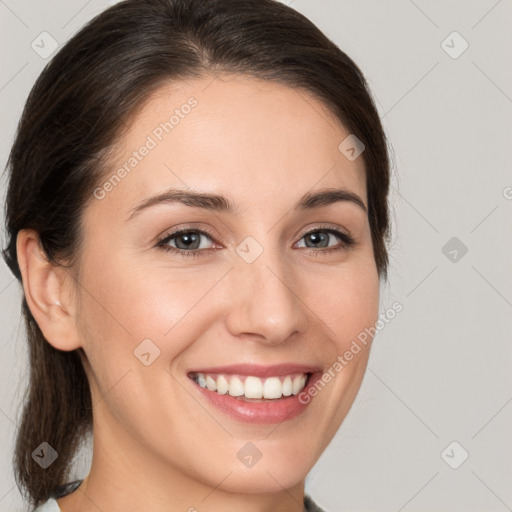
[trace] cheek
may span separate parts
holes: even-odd
[[[83,324],[90,344],[94,344],[93,356],[98,353],[99,365],[107,357],[114,358],[113,365],[131,366],[136,362],[135,369],[140,365],[137,355],[139,346],[149,348],[152,358],[159,354],[151,365],[164,367],[190,345],[190,340],[198,339],[206,317],[215,314],[216,302],[207,294],[220,280],[224,272],[220,269],[200,273],[182,268],[176,269],[158,266],[138,265],[131,261],[118,259],[103,262],[90,260],[88,264],[89,271],[84,277],[88,293],[84,291]]]
[[[348,345],[368,328],[374,325],[378,317],[379,303],[379,279],[373,258],[361,253],[361,258],[355,258],[349,263],[323,270],[321,275],[308,276],[304,291],[307,303],[316,314],[322,319],[326,326],[326,332],[333,341],[339,354],[346,350]]]
[[[313,281],[308,280],[309,302],[316,304],[312,308],[326,326],[324,330],[326,337],[317,349],[325,354],[326,366],[323,377],[325,384],[318,383],[316,395],[319,399],[312,398],[311,406],[315,418],[317,431],[321,433],[317,443],[324,449],[346,416],[360,388],[367,364],[372,340],[371,329],[378,319],[379,301],[379,280],[375,265],[372,259],[363,256],[359,259],[355,259],[349,264],[331,269],[328,276],[323,276],[324,287],[311,287]],[[318,278],[317,285],[321,282]]]
[[[374,325],[378,317],[379,299],[379,281],[377,276],[366,273],[355,275],[342,284],[346,286],[339,292],[339,307],[337,312],[333,312],[333,316],[336,320],[336,330],[345,343],[348,337],[351,340],[357,339],[360,334],[370,327]]]

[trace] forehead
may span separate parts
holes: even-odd
[[[117,173],[123,176],[115,179],[107,194],[108,201],[102,201],[101,209],[110,208],[126,213],[141,200],[171,187],[210,192],[220,192],[232,198],[236,205],[268,211],[270,205],[295,203],[298,197],[316,188],[344,187],[359,195],[366,204],[365,171],[363,157],[351,161],[337,148],[350,134],[325,105],[303,90],[242,75],[225,75],[221,77],[207,77],[163,85],[150,97],[131,119],[115,148],[110,168],[103,183]]]

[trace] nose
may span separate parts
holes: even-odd
[[[298,276],[294,275],[294,269],[285,263],[277,251],[265,250],[255,261],[249,263],[240,258],[235,263],[235,268],[230,272],[229,283],[231,295],[226,317],[227,328],[233,335],[247,340],[252,339],[270,345],[276,345],[284,342],[292,336],[304,331],[307,320],[307,308],[301,299],[300,280]]]

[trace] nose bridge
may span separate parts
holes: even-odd
[[[228,327],[233,335],[248,334],[254,334],[264,338],[267,343],[277,344],[285,340],[296,331],[302,330],[305,314],[300,300],[295,290],[299,284],[294,277],[292,267],[287,267],[278,247],[271,246],[269,241],[264,247],[251,237],[247,237],[238,247],[231,279],[234,280],[233,287],[234,292],[227,317]],[[271,238],[266,236],[267,242]]]

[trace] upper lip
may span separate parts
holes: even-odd
[[[313,373],[321,370],[320,366],[291,363],[285,363],[273,365],[265,365],[247,364],[241,364],[229,365],[194,369],[189,371],[188,374],[200,373],[205,374],[236,374],[240,375],[261,377],[280,376],[284,376],[296,373]]]

